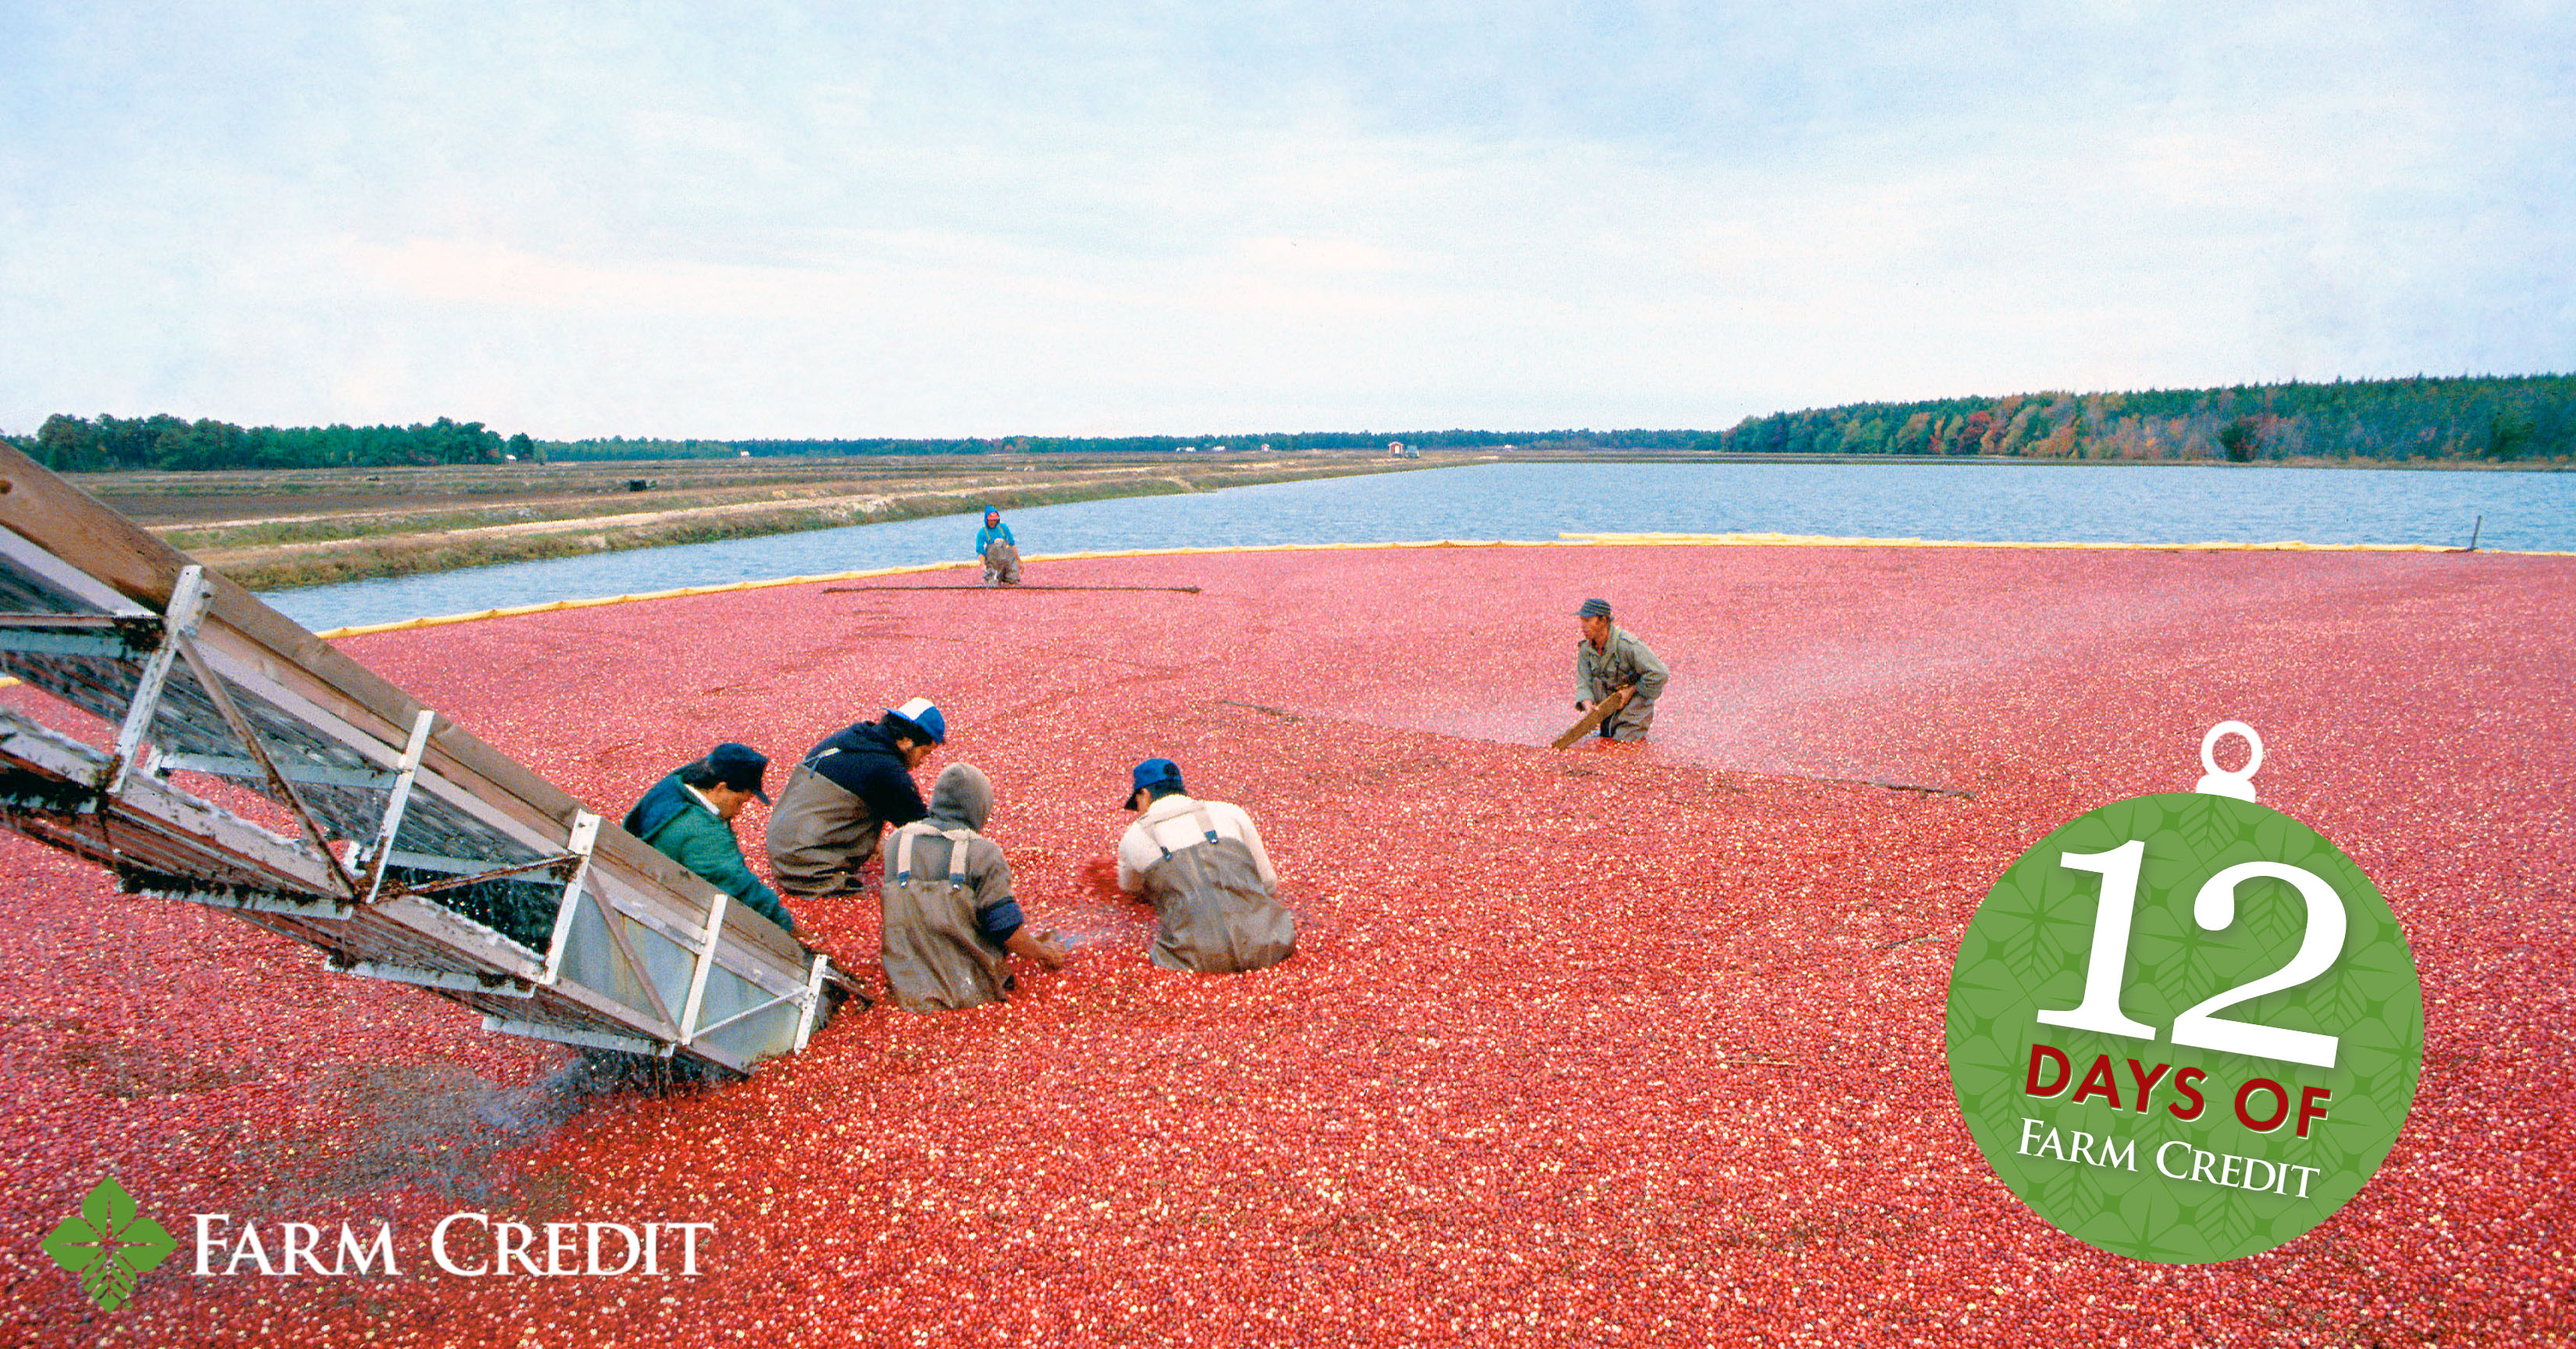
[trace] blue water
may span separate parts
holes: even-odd
[[[1495,464],[1011,510],[1007,515],[1024,553],[1276,543],[1556,538],[1560,532],[1750,532],[1995,541],[2409,543],[2463,545],[2482,515],[2481,548],[2576,552],[2576,474],[1983,463],[1947,464]],[[623,552],[272,593],[265,598],[299,622],[318,629],[649,590],[970,558],[977,518],[962,515],[715,543]]]

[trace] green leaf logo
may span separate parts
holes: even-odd
[[[84,1200],[80,1214],[62,1221],[42,1243],[42,1249],[64,1268],[79,1276],[83,1291],[103,1310],[114,1311],[130,1300],[142,1275],[157,1266],[175,1249],[175,1239],[154,1220],[140,1215],[133,1199],[112,1176],[102,1181]]]

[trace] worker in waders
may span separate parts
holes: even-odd
[[[983,524],[975,540],[975,553],[983,560],[983,584],[1017,585],[1022,579],[1021,562],[1011,530],[1002,520],[998,508],[987,506]]]
[[[1153,904],[1159,917],[1149,956],[1156,964],[1175,970],[1222,973],[1261,969],[1287,958],[1294,950],[1295,918],[1275,897],[1276,876],[1256,827],[1243,809],[1229,803],[1195,800],[1186,794],[1177,764],[1158,757],[1136,765],[1126,806],[1141,815],[1125,832],[1118,847],[1118,883]]]
[[[768,758],[745,746],[729,742],[716,746],[704,757],[668,774],[647,791],[623,821],[624,829],[784,929],[794,931],[793,921],[777,895],[748,868],[731,823],[748,801],[770,802],[763,787]]]
[[[1584,601],[1577,611],[1582,636],[1577,645],[1575,660],[1576,712],[1589,712],[1593,706],[1625,689],[1632,690],[1624,706],[1600,723],[1599,737],[1628,743],[1644,740],[1653,721],[1655,704],[1668,683],[1669,671],[1660,659],[1631,633],[1615,624],[1608,602],[1593,597]]]
[[[926,817],[895,830],[887,844],[889,858],[882,893],[881,955],[889,997],[895,1004],[916,1011],[955,1010],[1004,1000],[1013,985],[1006,958],[1013,953],[1057,969],[1065,962],[1066,950],[1051,933],[1031,935],[1012,891],[1011,871],[999,847],[980,833],[991,815],[994,796],[988,777],[970,764],[953,764],[937,777]]]
[[[946,736],[944,714],[926,699],[916,698],[885,712],[876,723],[857,723],[816,744],[791,775],[773,811],[767,835],[768,854],[781,889],[794,899],[856,893],[865,887],[859,870],[878,850],[882,829],[920,820],[927,812],[911,773]]]

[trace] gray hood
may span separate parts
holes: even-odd
[[[994,803],[993,787],[985,774],[970,763],[954,763],[940,773],[927,806],[929,818],[981,832],[989,819]]]

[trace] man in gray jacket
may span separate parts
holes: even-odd
[[[1634,636],[1614,623],[1610,606],[1604,599],[1590,598],[1579,607],[1578,616],[1583,635],[1577,646],[1575,661],[1576,712],[1585,712],[1624,689],[1633,690],[1625,704],[1600,724],[1600,737],[1625,742],[1644,741],[1653,720],[1655,703],[1666,686],[1670,673],[1660,658]]]

